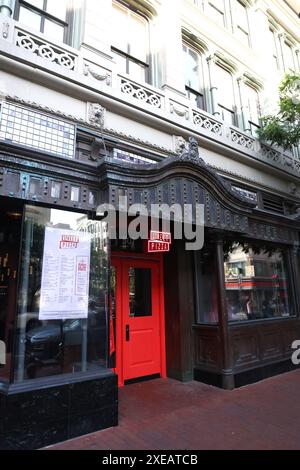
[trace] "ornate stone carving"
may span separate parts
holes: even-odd
[[[9,34],[9,28],[10,26],[8,22],[4,22],[2,25],[2,37],[5,39],[7,39]]]
[[[174,102],[170,102],[170,110],[171,114],[175,114],[180,117],[185,117],[188,121],[189,117],[189,113],[188,109],[181,106],[176,106]]]
[[[209,118],[205,115],[197,111],[193,111],[193,123],[201,128],[205,129],[213,133],[218,135],[222,134],[223,126],[223,124],[217,121],[212,118]]]
[[[160,109],[162,108],[162,96],[145,87],[142,87],[134,82],[128,80],[121,77],[121,92],[134,98],[144,103],[146,103],[155,108]]]
[[[205,164],[204,160],[200,157],[199,153],[199,149],[197,140],[193,137],[190,137],[189,140],[188,147],[187,151],[185,148],[183,151],[180,155],[180,159],[185,160],[193,160],[205,165]]]
[[[98,138],[95,138],[91,146],[91,154],[89,157],[90,160],[95,162],[99,160],[99,158],[101,158],[100,152],[103,147],[103,140]]]
[[[88,119],[91,124],[102,128],[104,127],[105,109],[104,107],[97,103],[88,103]]]
[[[295,195],[296,197],[298,190],[297,192],[297,187],[295,183],[291,182],[288,186],[289,193],[292,195]]]
[[[16,39],[16,45],[21,48],[26,50],[38,56],[48,60],[52,62],[69,70],[75,70],[76,64],[76,56],[61,48],[31,34],[28,34],[20,30],[17,30]]]
[[[290,218],[296,221],[300,221],[300,206],[297,206],[296,208],[296,212],[294,214],[290,215]]]
[[[188,145],[186,140],[181,136],[174,136],[174,148],[177,155],[181,155],[183,152],[188,150]]]
[[[91,76],[97,80],[100,81],[105,81],[106,85],[110,86],[111,84],[111,76],[108,72],[101,74],[99,73],[90,66],[91,65],[85,64],[84,72],[83,72],[85,76]]]

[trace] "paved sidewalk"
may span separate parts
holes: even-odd
[[[300,369],[251,385],[232,391],[226,391],[196,382],[184,384],[170,379],[161,379],[129,385],[120,390],[120,422],[118,427],[112,428],[49,447],[49,449],[74,450],[84,449],[88,450],[117,449],[151,449],[155,450],[186,449],[300,449]]]

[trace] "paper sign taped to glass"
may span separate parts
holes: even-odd
[[[90,253],[91,237],[89,233],[58,228],[47,227],[45,231],[44,251],[43,260],[40,303],[39,316],[40,320],[65,319],[88,318],[89,281],[90,265]]]

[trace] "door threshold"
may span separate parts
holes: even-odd
[[[156,379],[161,378],[161,374],[159,373],[155,374],[154,374],[146,376],[130,379],[124,381],[124,385],[128,385],[141,382],[148,381]]]

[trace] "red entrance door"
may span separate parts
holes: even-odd
[[[112,263],[115,270],[116,292],[115,298],[116,304],[116,371],[119,377],[119,384],[123,385],[124,381],[145,376],[156,374],[164,375],[164,342],[163,299],[161,267],[160,260],[144,260],[132,258],[117,258]]]

